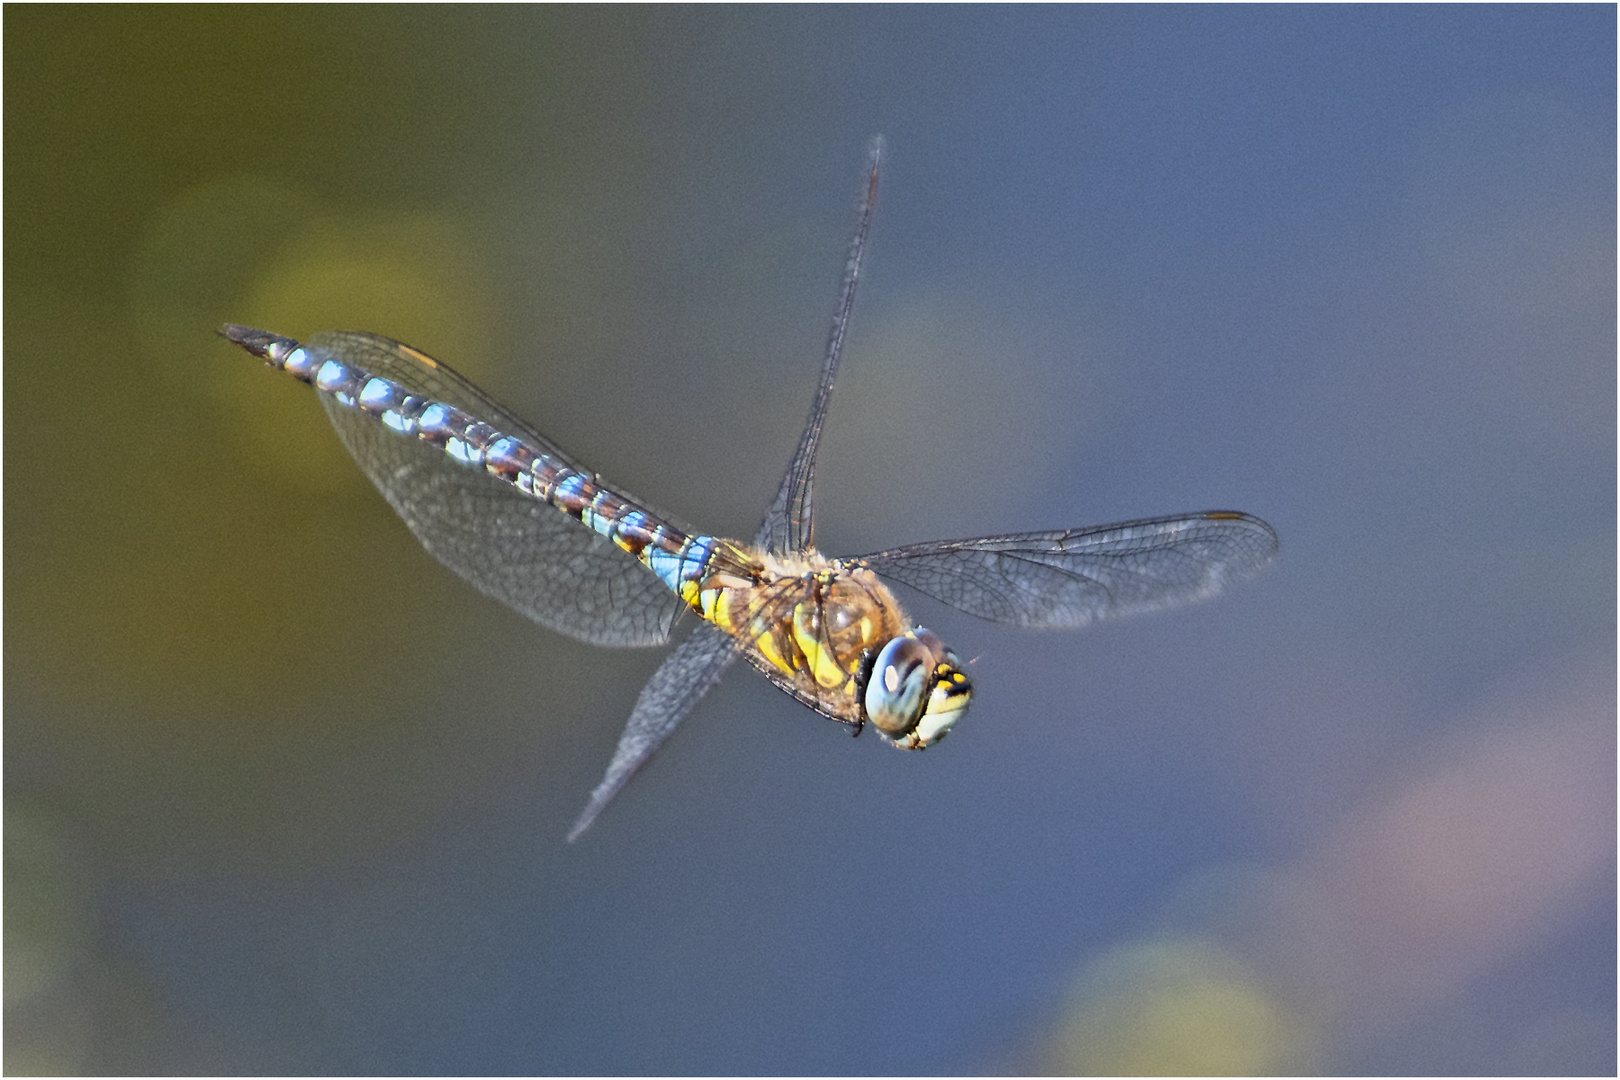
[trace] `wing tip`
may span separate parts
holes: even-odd
[[[1247,512],[1225,510],[1206,511],[1202,516],[1204,520],[1212,521],[1240,523],[1255,532],[1263,535],[1269,539],[1269,554],[1266,561],[1275,556],[1280,548],[1280,539],[1274,527],[1264,520]]]
[[[571,827],[566,837],[566,843],[573,844],[587,831],[606,804],[606,800],[599,801],[593,796],[588,805]]]

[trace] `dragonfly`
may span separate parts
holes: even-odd
[[[974,687],[960,657],[933,632],[912,622],[889,583],[897,583],[987,621],[1033,628],[1078,628],[1103,619],[1205,600],[1267,565],[1279,547],[1274,529],[1255,515],[1222,510],[1148,518],[1107,525],[918,543],[854,557],[827,558],[813,544],[812,492],[817,453],[861,272],[878,187],[881,141],[873,140],[864,174],[859,215],[811,409],[786,472],[752,542],[702,534],[610,484],[449,366],[408,345],[369,332],[335,331],[299,340],[235,324],[223,326],[222,337],[314,388],[343,445],[428,552],[479,590],[547,628],[599,646],[655,646],[668,642],[682,614],[695,615],[697,626],[665,660],[639,694],[605,773],[567,837],[575,841],[739,657],[799,702],[859,733],[869,724],[890,745],[918,751],[938,744],[967,714]]]

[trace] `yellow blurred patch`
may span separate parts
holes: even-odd
[[[1251,1075],[1296,1073],[1305,1068],[1314,1041],[1309,1030],[1245,964],[1214,942],[1189,937],[1126,947],[1103,958],[1085,972],[1051,1050],[1051,1069],[1056,1074],[1157,1076],[1164,1075]]]
[[[232,433],[244,459],[244,472],[270,476],[295,492],[348,493],[355,475],[311,393],[218,340],[213,333],[223,321],[240,323],[299,338],[328,329],[368,330],[410,343],[477,377],[492,351],[490,285],[482,254],[465,228],[448,213],[412,208],[333,208],[270,177],[249,174],[219,178],[191,189],[152,216],[135,257],[129,292],[143,350],[155,375],[186,397],[203,399],[201,404]]]

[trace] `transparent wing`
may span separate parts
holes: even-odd
[[[813,506],[812,495],[815,464],[824,421],[837,372],[863,260],[865,244],[874,210],[883,141],[875,135],[869,144],[867,170],[857,229],[848,255],[838,303],[830,331],[822,372],[800,443],[755,539],[757,544],[774,554],[797,554],[813,547]]]
[[[623,732],[604,778],[593,791],[587,805],[568,834],[570,843],[578,838],[738,657],[742,644],[707,622],[702,624],[668,657],[644,687]]]
[[[705,622],[667,659],[644,688],[624,730],[606,774],[568,835],[571,842],[583,833],[619,791],[671,733],[742,652],[742,643]],[[798,553],[812,545],[812,497],[813,475],[822,427],[838,368],[875,199],[881,140],[874,137],[869,150],[868,171],[857,232],[846,265],[840,299],[834,318],[815,399],[792,461],[756,535],[756,544],[776,554]]]
[[[915,544],[840,562],[865,564],[876,572],[959,609],[996,622],[1039,628],[1075,628],[1106,618],[1176,606],[1207,598],[1264,567],[1278,551],[1276,532],[1261,519],[1232,510],[1146,519],[1088,528]]]
[[[481,591],[542,625],[594,644],[621,646],[657,645],[666,641],[680,608],[678,598],[630,555],[572,518],[484,473],[464,467],[430,445],[397,434],[361,411],[344,407],[321,395],[327,413],[349,453],[430,553]],[[527,424],[449,368],[398,342],[366,332],[327,332],[314,335],[304,344],[433,399],[453,405],[579,469],[579,465]]]

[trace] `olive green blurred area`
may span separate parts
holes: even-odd
[[[74,1035],[43,1039],[11,1021],[33,1009],[85,1024],[50,999],[86,960],[88,885],[74,850],[87,834],[118,849],[126,866],[161,875],[177,845],[257,846],[267,868],[389,843],[437,811],[456,778],[425,773],[408,799],[354,793],[344,764],[411,737],[398,705],[435,685],[434,663],[375,663],[427,623],[454,634],[470,604],[447,574],[370,578],[329,549],[339,534],[380,564],[422,556],[343,453],[307,389],[268,371],[214,335],[229,320],[300,334],[330,326],[385,327],[483,373],[501,345],[490,308],[495,290],[483,203],[434,200],[446,162],[501,155],[467,141],[502,137],[488,113],[530,107],[535,82],[577,74],[510,56],[525,77],[454,61],[447,44],[507,15],[479,9],[397,12],[348,8],[9,8],[5,11],[5,629],[7,758],[34,776],[72,769],[71,807],[7,803],[7,1072],[72,1072],[91,1063],[44,1048],[86,1045]],[[568,138],[527,149],[555,176],[568,170]],[[288,806],[325,807],[301,824],[286,828]],[[558,42],[559,56],[595,54],[588,41]],[[107,997],[139,1002],[138,986]]]
[[[478,344],[479,255],[446,214],[402,206],[406,189],[354,192],[355,206],[325,206],[285,170],[288,157],[328,157],[339,144],[319,117],[346,110],[341,95],[318,100],[303,90],[306,65],[349,62],[309,54],[310,41],[357,39],[352,14],[245,8],[168,11],[92,8],[7,12],[7,451],[7,646],[12,669],[76,707],[161,706],[165,724],[206,723],[211,710],[254,699],[294,669],[310,693],[331,692],[311,645],[348,640],[363,653],[380,647],[358,583],[327,575],[312,536],[335,517],[353,516],[358,486],[321,430],[325,420],[290,388],[267,384],[246,364],[232,364],[210,331],[225,321],[275,320],[344,294],[345,312],[383,316],[471,353]],[[398,142],[425,103],[385,70],[360,73],[348,88],[317,80],[322,90],[397,94],[400,130],[356,133],[372,152]],[[315,628],[304,622],[309,594],[354,591],[353,619]],[[16,467],[63,438],[78,449],[49,469]],[[286,546],[293,559],[260,557],[266,546]],[[288,643],[280,656],[261,647],[266,637]],[[265,565],[301,566],[285,581]],[[264,86],[281,100],[266,108]],[[237,545],[222,561],[217,544]]]

